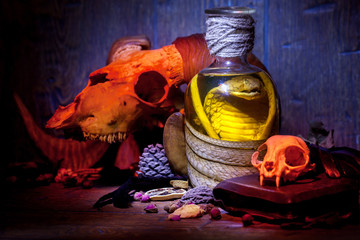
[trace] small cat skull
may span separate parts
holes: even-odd
[[[310,159],[309,155],[310,151],[305,142],[300,137],[285,135],[274,135],[267,140],[266,142],[259,146],[257,151],[253,153],[251,162],[253,166],[259,170],[260,174],[260,185],[263,185],[264,178],[271,178],[275,177],[276,181],[276,186],[279,187],[281,177],[285,181],[294,181],[298,176],[314,169],[315,165],[310,163],[309,159]],[[262,162],[258,159],[260,151],[267,151]]]

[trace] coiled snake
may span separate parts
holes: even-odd
[[[188,174],[191,181],[194,186],[205,185],[213,187],[219,182],[226,179],[250,174],[258,172],[252,166],[250,161],[252,154],[258,146],[262,144],[270,135],[276,133],[277,129],[274,123],[278,117],[278,104],[274,86],[270,79],[265,73],[258,73],[254,75],[241,75],[233,77],[218,86],[211,89],[205,97],[203,104],[200,98],[197,80],[197,75],[192,81],[188,90],[192,100],[193,108],[196,113],[197,121],[206,132],[197,131],[198,126],[192,126],[191,121],[185,121],[186,154],[188,162]]]

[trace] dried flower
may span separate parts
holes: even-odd
[[[214,207],[210,210],[210,215],[212,219],[217,220],[221,219],[222,215],[221,217],[221,212],[218,208]]]
[[[244,226],[248,226],[253,224],[253,217],[249,214],[244,214],[242,217],[242,221]]]
[[[174,221],[180,221],[181,219],[180,215],[172,214],[171,213],[168,217],[169,220]]]
[[[157,213],[158,211],[157,205],[155,204],[150,204],[143,209],[148,213]]]
[[[149,202],[150,200],[150,196],[146,194],[145,194],[141,196],[141,200],[139,201],[144,202]]]
[[[134,195],[134,200],[139,201],[142,199],[143,193],[144,192],[136,192]]]

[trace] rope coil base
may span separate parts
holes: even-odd
[[[206,186],[213,188],[221,181],[231,178],[257,173],[259,171],[251,165],[251,157],[257,147],[261,145],[264,141],[239,142],[235,142],[213,139],[197,131],[191,127],[189,123],[185,121],[186,154],[188,162],[187,166],[189,179],[194,187],[199,186]]]

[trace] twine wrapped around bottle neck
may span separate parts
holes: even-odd
[[[255,31],[255,22],[253,18],[248,14],[242,14],[238,15],[230,16],[212,15],[208,16],[206,21],[207,29],[205,38],[211,55],[222,57],[235,57],[242,56],[248,53],[252,50],[254,45]]]

